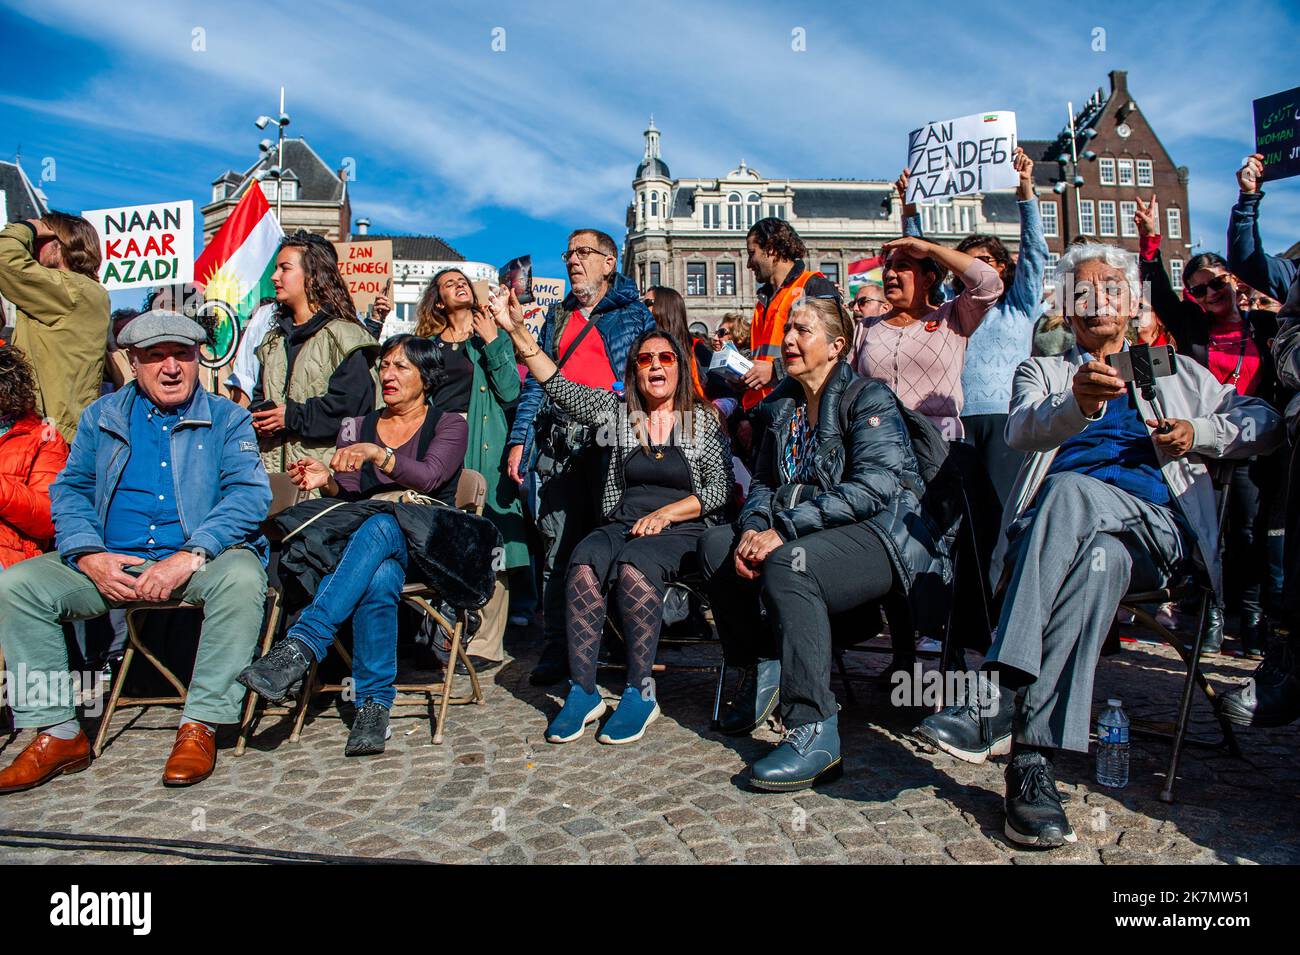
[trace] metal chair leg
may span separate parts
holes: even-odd
[[[724,658],[719,668],[718,678],[716,683],[712,713],[711,727],[715,729],[719,726],[719,721],[721,701],[727,673],[727,664]]]
[[[1189,722],[1194,687],[1199,673],[1199,657],[1205,639],[1208,622],[1210,595],[1209,591],[1205,591],[1202,596],[1197,630],[1188,665],[1188,670],[1181,697],[1166,780],[1159,797],[1162,802],[1170,803],[1174,801],[1173,791],[1182,750]]]

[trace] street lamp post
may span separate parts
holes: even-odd
[[[1057,159],[1062,175],[1053,187],[1053,191],[1062,196],[1071,185],[1074,187],[1074,201],[1076,213],[1075,223],[1076,231],[1081,230],[1081,198],[1080,189],[1086,183],[1080,172],[1079,160],[1095,161],[1097,157],[1095,152],[1086,148],[1080,156],[1077,146],[1080,136],[1086,141],[1093,138],[1098,134],[1090,126],[1079,132],[1071,100],[1067,104],[1067,126],[1062,135],[1068,139],[1069,153],[1062,152]]]
[[[276,164],[264,174],[266,178],[274,178],[277,182],[277,203],[276,210],[277,220],[283,230],[282,210],[284,169],[283,156],[285,129],[290,124],[290,119],[284,108],[284,87],[280,88],[280,106],[278,118],[265,115],[259,116],[255,122],[257,128],[264,129],[273,122],[278,126],[278,144]],[[269,152],[271,145],[269,140],[263,140],[259,147],[264,155]]]

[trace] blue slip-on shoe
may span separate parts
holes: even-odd
[[[599,719],[605,712],[608,707],[598,691],[589,693],[575,682],[570,681],[570,688],[562,709],[551,721],[547,728],[545,738],[550,743],[567,743],[578,739],[583,735],[586,725]]]
[[[627,687],[623,693],[616,710],[597,737],[598,741],[605,744],[618,745],[631,743],[641,739],[650,723],[657,719],[661,712],[656,700],[652,697],[647,699],[634,687]]]
[[[824,721],[805,724],[787,730],[778,746],[766,756],[752,764],[750,781],[753,788],[769,791],[791,791],[808,788],[818,783],[830,781],[842,775],[842,765],[837,715]]]

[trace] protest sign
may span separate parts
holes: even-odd
[[[90,222],[98,234],[102,257],[99,280],[108,291],[192,282],[194,266],[194,221],[192,200],[173,202],[84,211],[81,215]]]
[[[532,297],[534,303],[546,307],[563,300],[565,296],[565,280],[546,278],[534,276],[532,280]]]
[[[998,111],[975,114],[943,122],[930,123],[909,133],[907,167],[910,171],[906,200],[910,203],[1016,187],[1019,177],[1012,165],[1012,156],[1017,143],[1014,111]]]
[[[1263,171],[1260,182],[1272,181],[1300,175],[1300,88],[1254,100],[1255,152],[1263,155]]]
[[[392,240],[362,240],[334,243],[339,259],[339,269],[359,314],[365,314],[370,311],[377,296],[382,295],[392,298],[393,263]]]

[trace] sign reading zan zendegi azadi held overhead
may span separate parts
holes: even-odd
[[[193,279],[194,261],[193,235],[194,225],[192,200],[86,211],[82,213],[98,233],[102,256],[100,282],[110,291],[189,282]]]

